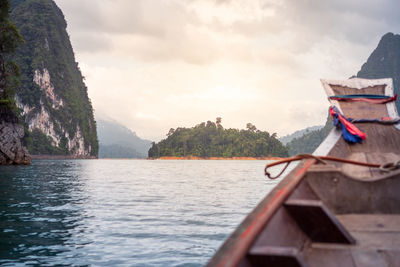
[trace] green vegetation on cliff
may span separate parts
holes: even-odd
[[[286,145],[290,156],[305,153],[313,153],[314,151],[319,145],[326,137],[333,128],[333,123],[329,117],[328,118],[324,127],[320,129],[308,132],[303,135],[299,137],[295,138],[288,143]]]
[[[209,157],[257,157],[276,156],[283,157],[288,156],[287,150],[277,138],[275,133],[271,135],[267,132],[257,130],[255,126],[249,123],[247,125],[247,130],[229,129],[224,129],[218,117],[216,123],[209,121],[197,125],[191,128],[183,128],[171,129],[167,135],[168,137],[158,143],[154,143],[150,149],[148,155],[152,158],[156,158],[164,156],[169,156],[182,157],[186,156]]]
[[[291,141],[296,138],[299,138],[313,131],[319,130],[323,128],[322,124],[317,126],[307,127],[307,128],[295,131],[295,132],[279,138],[279,142],[280,141],[285,145],[289,143]]]
[[[21,67],[21,84],[17,90],[17,98],[19,107],[23,110],[25,121],[29,129],[31,140],[28,149],[34,154],[67,154],[89,156],[98,156],[98,143],[93,110],[81,72],[75,59],[73,50],[66,29],[67,25],[62,13],[53,0],[11,0],[11,19],[18,27],[26,43],[18,48],[14,61]]]
[[[10,59],[19,45],[23,43],[23,39],[17,28],[10,20],[9,12],[10,10],[10,5],[8,0],[0,0],[0,119],[4,120],[7,117],[17,117],[18,114],[16,104],[14,98],[15,90],[18,85],[20,72],[17,64]]]

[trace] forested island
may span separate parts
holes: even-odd
[[[277,138],[276,133],[270,134],[266,131],[259,131],[252,123],[247,123],[247,129],[225,129],[221,123],[221,118],[217,118],[215,123],[211,121],[203,122],[191,128],[184,128],[180,127],[176,129],[170,129],[166,138],[158,143],[153,142],[148,154],[149,158],[172,157],[187,157],[191,156],[204,158],[215,157],[231,158],[232,157],[287,157],[288,153],[287,149]]]

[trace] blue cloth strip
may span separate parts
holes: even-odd
[[[393,119],[389,120],[375,119],[359,119],[347,118],[347,120],[353,123],[377,123],[391,125],[400,123],[400,118]]]
[[[342,131],[342,136],[344,140],[350,143],[362,143],[363,138],[358,134],[357,133],[357,132],[364,135],[365,137],[365,134],[363,133],[356,127],[349,122],[348,119],[341,115],[339,110],[334,106],[333,105],[330,109],[330,113],[333,118],[333,122],[336,127],[341,129]],[[348,122],[349,125],[353,126],[353,127],[352,131],[355,133],[351,133],[350,131],[345,124],[340,119],[340,115],[343,120]]]
[[[350,95],[336,95],[328,97],[330,98],[348,98],[350,99],[355,98],[359,98],[376,99],[384,99],[391,98],[391,96],[382,95],[366,94],[354,94]]]

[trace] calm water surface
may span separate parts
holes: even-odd
[[[267,161],[163,161],[129,160],[36,160],[29,166],[0,166],[0,265],[11,266],[40,265],[44,266],[63,265],[122,266],[200,266],[204,265],[233,230],[276,183],[266,179],[262,172]]]

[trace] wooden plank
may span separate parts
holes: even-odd
[[[260,203],[245,219],[234,232],[225,242],[215,255],[211,259],[206,266],[223,266],[228,267],[233,266],[237,266],[244,261],[249,249],[263,229],[283,203],[293,191],[303,178],[309,167],[315,163],[315,159],[304,160],[281,181]]]
[[[333,213],[338,214],[360,213],[371,214],[400,214],[400,171],[387,174],[378,179],[366,181],[350,178],[343,173],[338,171],[316,171],[310,170],[306,175],[305,179],[315,193]]]
[[[375,232],[400,232],[400,214],[346,214],[344,215],[336,215],[337,219],[350,231]]]
[[[354,152],[349,155],[346,159],[363,162],[368,162],[376,164],[384,164],[392,162],[396,162],[400,160],[400,155],[390,152],[391,153],[371,152]],[[371,180],[371,178],[380,176],[384,173],[378,168],[370,168],[349,164],[343,164],[341,168],[344,173],[351,177],[366,180]]]
[[[309,247],[306,252],[304,257],[308,264],[312,267],[356,267],[352,257],[351,251],[348,249],[329,249],[331,250]]]
[[[293,219],[288,212],[284,207],[280,207],[263,230],[259,234],[252,247],[253,248],[269,246],[291,247],[295,247],[299,248],[303,246],[305,242],[309,239],[305,233],[300,229],[298,225]]]
[[[373,119],[385,116],[386,118],[388,115],[387,108],[385,104],[372,104],[364,102],[352,102],[340,101],[339,104],[344,116],[354,118],[364,118]],[[368,87],[361,89],[340,86],[338,85],[330,85],[336,95],[362,94],[372,94],[385,95],[385,85],[379,85]]]
[[[386,250],[380,251],[380,252],[385,259],[387,263],[388,263],[390,267],[400,267],[400,251],[398,250],[394,250],[395,249],[391,250]]]
[[[383,249],[379,248],[368,248],[359,246],[358,244],[354,246],[348,246],[337,244],[317,243],[313,243],[310,247],[306,248],[304,254],[304,258],[310,266],[322,266],[326,267],[331,266],[336,266],[340,267],[345,266],[355,266],[359,267],[370,266],[376,267],[395,266],[400,266],[400,248]],[[326,264],[322,265],[322,264],[325,260]]]
[[[352,235],[357,241],[357,245],[361,248],[368,249],[373,250],[371,249],[382,250],[391,250],[394,248],[400,248],[400,232],[367,232],[351,231]]]
[[[382,156],[384,153],[394,153],[398,155],[399,153],[398,149],[400,147],[400,132],[393,125],[381,125],[376,123],[362,123],[362,124],[355,124],[361,131],[365,132],[367,136],[366,140],[364,140],[362,144],[347,144],[343,140],[339,140],[329,153],[330,156],[335,156],[349,159],[357,159],[361,154],[353,155],[358,153],[365,153],[367,155],[372,153],[380,153]],[[346,102],[346,101],[333,101],[338,104],[344,116],[357,119],[376,119],[377,118],[393,116],[393,114],[389,114],[388,107],[394,103],[388,103],[388,104],[371,104],[366,102]],[[365,84],[371,84],[363,89],[354,82],[354,88],[351,87],[352,82],[346,82],[339,85],[335,82],[323,81],[324,85],[329,87],[329,91],[334,94],[379,94],[379,95],[385,95],[387,86],[391,86],[388,83],[377,84],[371,81],[366,81]],[[373,170],[369,174],[367,169],[364,170],[359,167],[345,165],[345,172],[351,176],[369,178],[368,177],[376,177],[377,175],[379,176],[379,171]],[[375,162],[378,159],[366,156],[366,162]],[[348,83],[348,86],[345,86],[343,84]],[[337,166],[341,164],[334,163]]]
[[[398,218],[395,219],[391,218],[383,223],[375,217],[373,219],[365,217],[365,220],[370,222],[361,222],[361,215],[356,219],[350,217],[346,218],[342,216],[338,216],[344,223],[345,226],[351,228],[350,232],[351,234],[357,242],[355,246],[348,246],[337,244],[313,243],[311,247],[318,249],[323,249],[327,250],[338,249],[365,250],[372,251],[389,251],[396,250],[400,252],[400,231],[397,230],[399,226],[395,224]]]
[[[248,256],[247,256],[250,262],[253,266],[280,267],[307,267],[309,266],[304,260],[302,256],[296,248],[290,247],[278,247],[264,246],[262,247],[252,248],[249,252]]]
[[[351,252],[353,259],[354,262],[357,267],[388,267],[390,266],[383,256],[377,251],[356,250],[351,251]]]
[[[334,214],[327,209],[320,200],[307,200],[293,199],[285,202],[284,206],[289,212],[299,226],[309,237],[314,242],[342,243],[349,244],[354,244],[355,241],[343,225],[335,218]]]
[[[361,166],[349,164],[343,164],[342,167],[342,171],[347,174],[357,178],[366,179],[373,177],[373,173],[371,172],[371,168],[365,167],[366,166]],[[346,159],[355,161],[364,162],[368,162],[367,158],[366,153],[362,152],[357,152],[359,153],[351,153]]]
[[[302,161],[304,162],[286,177],[256,208],[245,220],[210,261],[208,266],[239,266],[248,267],[252,265],[266,266],[263,260],[268,251],[281,255],[288,253],[281,250],[292,247],[300,251],[298,255],[304,255],[310,266],[354,266],[358,266],[370,258],[370,262],[381,265],[380,258],[394,266],[393,263],[399,262],[395,251],[386,252],[391,249],[400,247],[400,235],[397,231],[376,231],[367,225],[351,232],[360,244],[352,245],[341,245],[337,243],[310,243],[308,238],[297,229],[306,229],[310,235],[314,236],[313,230],[318,229],[318,225],[328,224],[339,225],[346,230],[335,217],[326,207],[339,214],[350,213],[400,213],[400,194],[398,194],[400,172],[393,172],[391,177],[383,175],[373,170],[362,174],[363,170],[357,170],[360,174],[358,178],[369,178],[368,182],[349,178],[357,169],[350,167],[344,168],[348,175],[333,169],[342,167],[342,163],[333,163],[334,168],[306,173],[315,160]],[[348,145],[341,137],[334,145],[327,155],[345,158],[359,158],[369,162],[384,158],[390,154],[399,155],[400,139],[399,131],[392,126],[387,126],[365,123],[358,127],[367,134],[367,139],[361,144]],[[356,79],[353,81],[346,81],[340,86],[329,85],[334,89],[336,94],[385,94],[389,86],[390,80],[365,81]],[[373,105],[361,102],[340,102],[340,108],[346,116],[356,118],[378,118],[389,115],[389,105]],[[314,201],[318,198],[322,199],[325,205],[299,205],[299,201]],[[390,229],[396,229],[393,221],[385,223],[383,228]],[[311,185],[308,189],[297,185],[305,180]],[[256,257],[256,261],[250,262],[250,257]],[[288,199],[284,209],[281,205]],[[372,86],[362,88],[367,83]],[[293,217],[297,222],[293,224]],[[289,203],[294,200],[298,203]],[[286,216],[289,211],[291,216]],[[291,259],[295,258],[292,254]],[[351,88],[346,86],[355,86]]]
[[[300,199],[319,200],[319,199],[313,191],[306,181],[303,180],[296,188],[290,196],[288,200]],[[326,166],[324,165],[319,164],[315,164],[309,169],[321,166]]]
[[[392,162],[396,162],[400,160],[400,154],[396,153],[380,153],[374,152],[372,153],[366,153],[367,160],[368,162],[372,162],[380,164],[384,164]],[[375,169],[370,169],[373,176],[376,177],[378,177],[383,174],[382,173],[379,169],[373,168]]]

